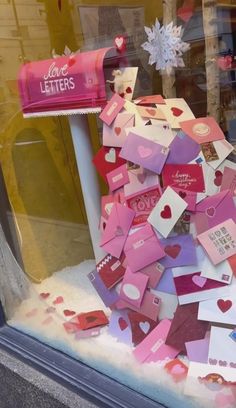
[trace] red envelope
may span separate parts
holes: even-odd
[[[77,316],[77,320],[81,330],[84,330],[99,326],[103,326],[108,324],[110,322],[109,321],[105,314],[102,310],[97,310],[91,312],[83,313]]]
[[[125,271],[125,267],[123,266],[124,256],[119,260],[110,255],[108,255],[102,259],[96,266],[98,272],[103,282],[108,289],[112,288],[114,286],[121,280],[124,275]]]
[[[143,341],[146,336],[157,326],[158,322],[153,320],[142,314],[134,311],[130,311],[129,313],[128,311],[128,317],[130,322],[132,334],[132,341],[134,344],[134,346],[138,345],[141,341]]]
[[[169,332],[165,343],[170,346],[174,347],[186,354],[186,350],[185,343],[190,341],[199,340],[204,338],[209,326],[209,322],[203,321],[198,320],[198,303],[192,303],[190,304],[178,306],[175,312]]]
[[[119,154],[121,149],[113,147],[112,148],[106,147],[101,147],[93,159],[93,162],[97,170],[102,177],[103,177],[106,182],[107,180],[106,175],[113,170],[114,170],[119,167],[126,163],[126,160],[123,159],[119,157]]]
[[[174,164],[165,164],[163,169],[162,174],[163,183],[164,187],[170,186],[177,189],[177,188],[190,191],[197,192],[205,192],[205,188],[204,177],[202,167],[200,164],[186,164],[182,165]]]
[[[224,134],[214,118],[209,116],[210,117],[204,117],[180,122],[181,127],[184,132],[199,144],[214,141],[220,140],[225,138]]]

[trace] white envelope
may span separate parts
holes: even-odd
[[[203,405],[201,405],[199,399],[199,406],[207,406],[206,399],[212,400],[214,405],[210,406],[226,408],[235,407],[235,399],[233,395],[230,387],[231,383],[236,383],[236,370],[232,368],[228,368],[217,366],[218,367],[207,364],[192,362],[190,362],[188,373],[184,388],[184,394],[193,396],[204,399]],[[223,397],[225,402],[228,398],[229,404],[223,405],[217,401],[222,401]],[[218,383],[218,379],[221,380]]]
[[[127,112],[132,113],[135,115],[135,126],[141,126],[146,125],[144,124],[148,122],[148,120],[144,120],[140,115],[139,113],[136,105],[128,100],[126,100],[124,106],[124,108]]]
[[[174,138],[174,134],[169,126],[165,121],[164,123],[156,125],[140,126],[132,127],[128,128],[125,130],[127,135],[131,132],[137,134],[135,135],[141,136],[156,143],[160,144],[166,147],[169,147]]]
[[[148,221],[157,231],[161,233],[163,237],[167,237],[182,214],[188,205],[187,202],[182,199],[171,187],[167,187],[165,191],[148,217]]]
[[[216,170],[220,165],[228,156],[234,149],[234,147],[226,140],[217,140],[219,141],[214,141],[213,144],[215,148],[219,158],[218,160],[215,160],[208,162],[211,167]]]
[[[186,102],[183,98],[170,98],[168,99],[164,99],[166,104],[156,105],[157,107],[161,109],[164,114],[166,118],[168,123],[170,124],[172,128],[176,129],[180,129],[181,127],[179,123],[179,122],[194,119],[195,117],[193,113]]]
[[[225,328],[213,326],[211,328],[209,348],[208,363],[212,365],[212,369],[216,371],[216,365],[218,365],[230,368],[236,369],[236,345],[235,341],[230,336],[232,329]]]
[[[213,264],[205,253],[200,245],[198,249],[200,253],[201,251],[201,258],[199,264],[198,264],[200,268],[201,272],[201,276],[218,281],[223,283],[230,284],[232,280],[233,274],[232,268],[230,266],[229,262],[226,260],[216,265]]]
[[[173,319],[174,315],[175,312],[178,305],[178,299],[176,295],[174,294],[170,294],[152,289],[151,288],[151,292],[155,294],[157,297],[161,299],[161,306],[160,311],[158,316],[159,320],[165,319]]]
[[[236,278],[234,278],[232,284],[228,288],[228,294],[223,296],[221,295],[214,299],[203,301],[199,303],[198,318],[200,320],[226,324],[236,325]]]

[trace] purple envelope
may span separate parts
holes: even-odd
[[[132,333],[130,323],[128,316],[128,310],[124,310],[116,311],[118,310],[113,310],[110,318],[108,330],[108,333],[122,342],[129,345],[133,345],[132,340]]]
[[[197,265],[196,248],[193,238],[191,234],[187,234],[185,235],[180,235],[160,240],[161,245],[163,248],[166,255],[161,261],[162,265],[167,268],[184,266],[193,265]]]
[[[207,364],[208,362],[209,345],[210,339],[211,338],[207,337],[206,338],[198,340],[187,342],[185,344],[187,352],[187,355],[190,361],[192,361]]]
[[[139,165],[156,173],[160,174],[165,163],[169,152],[169,148],[156,143],[143,137],[139,136],[132,132],[130,132],[122,148],[119,156],[127,160]]]
[[[159,283],[158,284],[156,288],[158,291],[170,294],[175,294],[176,296],[176,291],[174,282],[172,270],[171,268],[167,268],[164,272]]]
[[[119,296],[115,289],[113,288],[110,290],[108,290],[100,277],[99,273],[95,270],[88,274],[88,277],[98,294],[106,306],[109,307],[118,301],[119,297]]]
[[[198,144],[192,139],[188,136],[182,131],[179,131],[169,146],[170,150],[166,163],[173,164],[185,164],[190,162],[191,161],[199,154],[200,150],[200,145]]]

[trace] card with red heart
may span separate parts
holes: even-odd
[[[102,310],[97,310],[89,312],[86,313],[82,313],[77,316],[77,320],[80,328],[82,330],[86,330],[94,327],[107,325],[109,322],[108,318]]]
[[[113,147],[101,147],[94,157],[93,162],[98,172],[105,181],[107,181],[107,173],[111,172],[112,171],[125,164],[126,160],[122,159],[119,155],[121,149]]]
[[[178,129],[182,126],[180,126],[180,121],[194,119],[195,117],[193,113],[186,102],[183,98],[168,98],[170,99],[165,99],[166,104],[164,105],[156,105],[160,108],[161,108],[165,116],[167,121],[171,126],[174,129]]]
[[[148,218],[148,222],[159,232],[166,238],[169,234],[180,217],[188,205],[171,187],[167,187],[167,188],[159,200]]]

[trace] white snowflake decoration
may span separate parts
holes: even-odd
[[[142,44],[142,48],[150,53],[149,61],[149,65],[156,64],[156,70],[166,70],[168,76],[172,71],[174,67],[184,67],[185,65],[182,57],[183,53],[190,49],[190,44],[182,41],[183,30],[181,26],[177,26],[173,24],[173,21],[166,26],[161,27],[157,18],[155,24],[152,28],[144,27],[146,33],[148,37],[148,41]]]

